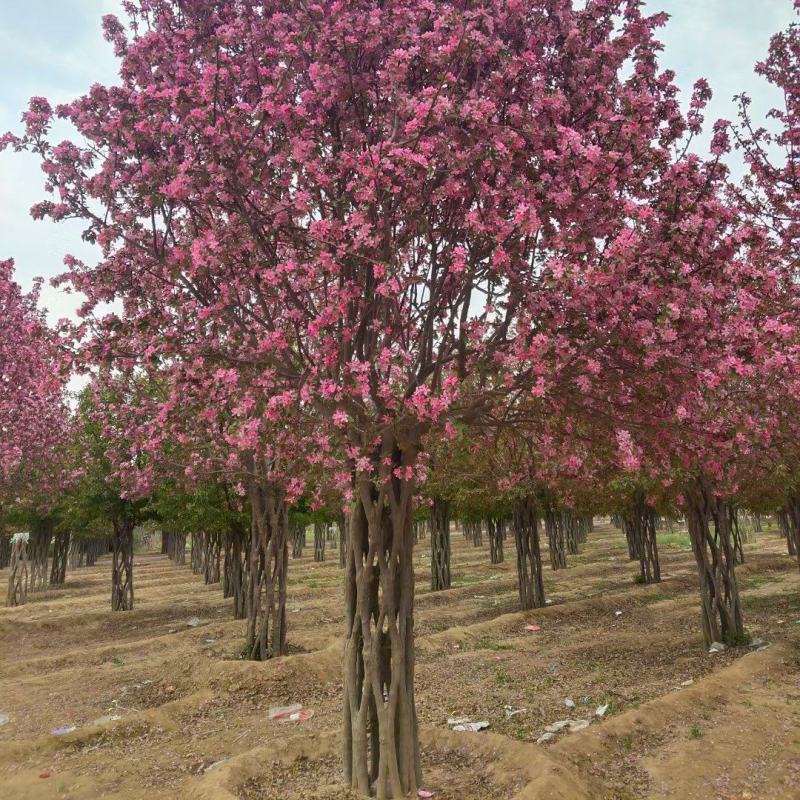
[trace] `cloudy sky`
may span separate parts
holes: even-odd
[[[19,116],[31,95],[44,95],[55,104],[82,94],[93,82],[110,83],[116,76],[115,61],[99,30],[102,14],[119,12],[119,0],[0,0],[0,130],[19,130]],[[706,120],[735,117],[732,96],[743,89],[752,95],[754,112],[759,114],[778,102],[776,96],[752,72],[753,63],[765,54],[770,35],[795,19],[791,0],[647,0],[648,11],[665,10],[673,17],[660,36],[665,46],[662,63],[676,71],[678,83],[687,95],[698,75],[707,78],[716,94]],[[79,241],[80,224],[33,222],[29,217],[29,207],[42,197],[42,175],[34,158],[8,152],[0,154],[0,258],[14,257],[20,282],[27,288],[36,275],[49,278],[60,272],[66,252],[91,261],[93,250]],[[53,318],[70,315],[78,302],[50,287],[44,291],[44,301]],[[58,131],[65,139],[69,131]]]

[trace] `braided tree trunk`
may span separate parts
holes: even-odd
[[[559,512],[548,506],[544,512],[545,528],[547,533],[550,556],[550,561],[553,571],[567,567],[566,556],[563,517]]]
[[[53,524],[51,520],[44,520],[35,526],[28,545],[28,555],[30,562],[30,583],[29,587],[31,592],[45,591],[48,584],[48,565],[49,549],[53,534]]]
[[[314,562],[324,562],[325,560],[326,541],[325,534],[325,527],[323,523],[319,522],[314,522]]]
[[[303,550],[305,545],[305,526],[301,524],[294,524],[291,529],[292,551],[292,558],[301,558],[303,554]]]
[[[473,542],[472,542],[474,547],[481,547],[483,544],[483,536],[482,521],[475,521],[472,526]]]
[[[350,519],[348,515],[341,511],[337,516],[337,524],[339,532],[339,568],[345,568],[347,559],[347,542],[349,535],[349,525]]]
[[[169,555],[169,533],[162,530],[161,535],[161,555]]]
[[[578,540],[579,533],[578,528],[578,518],[571,510],[565,509],[562,513],[562,524],[564,532],[567,553],[571,555],[576,555],[579,553]]]
[[[800,567],[800,492],[791,494],[788,498],[785,506],[787,525],[787,543],[790,554],[797,556],[798,560],[798,564]]]
[[[113,519],[112,554],[112,592],[111,601],[112,611],[123,611],[132,610],[134,606],[133,571],[133,536],[134,522],[126,516]]]
[[[657,546],[657,523],[658,517],[654,509],[646,503],[644,493],[637,492],[631,505],[622,516],[630,553],[631,549],[636,554],[635,558],[639,561],[641,582],[647,584],[661,582],[659,557]]]
[[[87,567],[91,567],[95,565],[97,557],[101,554],[108,551],[108,539],[104,537],[94,537],[85,543],[85,562]]]
[[[741,641],[744,636],[742,612],[735,572],[735,559],[730,524],[730,515],[727,503],[716,496],[704,478],[697,478],[686,491],[688,529],[699,574],[703,633],[706,645],[716,641],[731,644]],[[710,529],[710,523],[714,528],[713,535]]]
[[[247,609],[247,634],[246,648],[248,659],[263,660],[286,654],[286,634],[287,630],[286,609],[288,558],[288,509],[283,488],[270,481],[260,483],[253,481],[249,489],[252,513],[249,577]]]
[[[70,544],[68,559],[68,565],[71,570],[84,566],[86,553],[85,546],[85,540],[79,539],[72,537]]]
[[[434,497],[431,512],[430,530],[431,534],[431,590],[436,591],[445,590],[451,588],[451,555],[450,532],[449,502],[439,497]]]
[[[10,544],[11,549],[10,558],[10,569],[8,583],[6,605],[12,607],[26,604],[29,585],[28,552],[28,540],[23,537],[17,537],[15,541]]]
[[[201,532],[192,533],[192,545],[190,559],[191,567],[193,574],[205,574],[205,565],[204,561],[205,553],[205,534]]]
[[[414,698],[414,649],[413,626],[414,583],[413,562],[413,482],[390,477],[376,484],[363,475],[356,479],[356,504],[352,521],[346,573],[346,620],[343,677],[344,711],[344,772],[346,782],[360,794],[382,798],[398,798],[415,795],[421,780],[418,729]],[[381,455],[389,462],[389,466],[381,459],[378,468],[383,473],[397,467],[405,468],[407,459],[391,441],[391,434],[385,434]]]
[[[625,534],[629,556],[629,560],[638,560],[640,556],[639,545],[640,547],[641,538],[637,533],[633,519],[635,515],[624,514],[626,515],[620,515],[621,524]]]
[[[787,551],[790,556],[796,555],[794,548],[794,542],[790,532],[790,526],[788,514],[785,507],[776,512],[774,516],[778,526],[781,535],[786,541],[787,547]]]
[[[244,555],[246,541],[244,529],[238,524],[232,526],[224,536],[223,597],[233,599],[234,619],[245,619],[246,606],[245,599],[247,591],[245,580],[245,573]]]
[[[518,585],[521,609],[525,610],[545,606],[545,600],[540,549],[538,521],[534,499],[531,495],[515,500],[513,507],[513,526],[517,556]]]
[[[169,556],[177,566],[185,566],[186,534],[182,533],[172,532],[170,536],[169,544],[170,550]]]
[[[734,562],[738,565],[744,564],[745,559],[743,548],[744,537],[743,532],[739,523],[739,517],[737,509],[730,504],[727,504],[728,518],[728,524],[731,532],[734,554]]]
[[[54,541],[52,566],[50,574],[50,585],[63,585],[65,581],[70,545],[70,535],[69,531],[62,531],[56,534]]]
[[[495,564],[503,563],[504,558],[503,544],[504,532],[504,524],[502,520],[498,518],[487,518],[487,528],[489,540],[490,552],[490,563]]]
[[[218,531],[213,533],[206,532],[204,536],[204,582],[208,585],[220,582],[220,565],[221,543],[221,535]]]

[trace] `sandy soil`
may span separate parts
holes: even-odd
[[[710,656],[701,645],[694,564],[687,546],[663,547],[661,585],[637,586],[621,533],[601,525],[564,572],[545,572],[549,607],[524,614],[517,613],[513,544],[507,541],[505,564],[490,566],[487,547],[475,549],[454,532],[454,589],[440,594],[428,591],[428,548],[417,547],[417,698],[423,744],[424,784],[440,800],[634,800],[728,800],[800,798],[800,574],[776,533],[768,531],[746,546],[746,564],[738,570],[749,632],[771,644],[763,650],[745,647]],[[344,800],[355,797],[341,787],[339,758],[341,575],[335,560],[314,565],[309,547],[304,558],[291,562],[289,600],[291,656],[262,665],[239,661],[243,624],[234,620],[220,590],[156,554],[137,555],[135,562],[136,611],[111,615],[109,562],[71,572],[64,587],[34,597],[25,608],[0,609],[0,713],[12,717],[0,730],[0,797],[4,800],[84,799],[89,798],[208,800]],[[298,723],[269,721],[268,708],[295,702],[315,712],[310,720]],[[592,720],[590,727],[536,744],[548,724],[567,718]],[[449,731],[450,715],[490,721],[490,731],[474,734]],[[75,732],[53,736],[51,730],[73,725]],[[595,716],[597,706],[608,704],[605,718]],[[541,626],[539,633],[524,630],[528,622]],[[185,624],[193,616],[202,620],[197,628]],[[507,716],[506,706],[527,711]]]

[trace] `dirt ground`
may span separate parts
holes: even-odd
[[[727,800],[800,798],[800,575],[777,533],[768,530],[746,546],[746,564],[737,570],[749,632],[770,646],[736,648],[710,656],[701,644],[695,568],[687,542],[675,535],[662,545],[662,584],[646,587],[633,583],[636,567],[627,560],[622,533],[600,525],[565,571],[545,573],[548,608],[518,614],[513,543],[507,541],[505,564],[490,566],[487,546],[477,549],[453,532],[454,589],[430,593],[427,546],[417,547],[417,700],[423,746],[424,784],[438,800]],[[0,714],[11,718],[0,730],[0,799],[5,800],[83,799],[90,798],[208,800],[343,800],[356,797],[340,786],[340,633],[343,616],[341,574],[332,551],[326,564],[314,564],[310,546],[302,559],[290,563],[289,610],[291,656],[268,663],[242,663],[243,623],[234,620],[221,590],[155,553],[135,556],[136,611],[111,614],[109,562],[70,572],[65,587],[34,596],[25,608],[0,609]],[[303,722],[269,721],[269,708],[298,702],[315,714]],[[548,743],[536,744],[549,724],[566,719],[592,721],[583,731],[557,733]],[[451,732],[446,721],[455,715],[491,723],[482,733]],[[50,731],[74,726],[73,732],[58,736]]]

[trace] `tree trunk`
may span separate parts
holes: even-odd
[[[744,639],[742,612],[735,572],[734,548],[731,539],[730,518],[726,502],[715,495],[704,478],[697,478],[686,491],[688,529],[697,565],[700,585],[703,635],[707,646],[716,641],[732,645]],[[710,521],[714,526],[713,536],[710,530]]]
[[[70,535],[69,531],[63,531],[56,534],[54,542],[52,567],[50,574],[50,585],[63,585],[65,581],[69,552],[70,542]]]
[[[191,567],[193,574],[205,574],[205,565],[204,561],[205,553],[205,534],[201,532],[192,533]]]
[[[239,524],[231,526],[230,530],[224,534],[223,594],[223,598],[233,598],[234,619],[245,619],[245,596],[246,592],[245,575],[243,560],[243,553],[245,542],[245,531]]]
[[[325,536],[325,528],[322,522],[314,522],[314,562],[324,562],[325,560],[326,541]]]
[[[2,533],[0,533],[0,570],[10,566],[11,554],[11,547],[10,536]]]
[[[17,535],[10,544],[11,552],[6,605],[10,607],[26,604],[29,585],[29,573],[27,557],[29,541],[27,536]]]
[[[292,529],[292,558],[301,558],[303,554],[303,550],[305,545],[305,526],[301,524],[295,524]]]
[[[752,516],[752,527],[753,533],[762,533],[763,531],[762,521],[761,514],[753,513]]]
[[[95,565],[98,555],[105,551],[107,549],[106,545],[107,539],[94,537],[85,542],[85,562],[87,567],[91,567]]]
[[[473,533],[473,543],[472,541],[474,547],[481,547],[483,544],[483,538],[482,521],[477,521],[473,523],[472,531]]]
[[[795,492],[788,497],[785,508],[787,523],[787,541],[789,545],[789,553],[798,557],[798,564],[800,567],[800,492]]]
[[[640,556],[639,546],[641,542],[641,536],[639,536],[635,527],[632,517],[626,514],[620,516],[621,524],[625,534],[629,556],[629,560],[638,560]]]
[[[346,573],[346,617],[343,680],[344,708],[344,779],[355,791],[380,798],[399,798],[416,793],[421,777],[417,719],[414,698],[414,649],[413,626],[414,583],[413,564],[413,482],[389,476],[385,482],[375,483],[360,474],[356,480],[356,505],[352,521]],[[408,466],[414,462],[387,441],[390,437],[386,434],[381,454],[391,466],[380,463],[382,472]]]
[[[661,581],[659,556],[657,546],[657,524],[658,516],[653,508],[646,503],[644,493],[637,492],[630,507],[623,515],[623,522],[629,544],[629,550],[635,553],[640,565],[640,579],[642,583],[649,584]]]
[[[349,515],[341,511],[337,516],[337,524],[339,531],[339,568],[345,568],[347,560],[347,541],[349,534]]]
[[[450,533],[449,503],[440,497],[434,497],[431,509],[431,591],[445,590],[451,588],[451,556]]]
[[[161,555],[169,555],[169,534],[162,530],[161,533]]]
[[[734,563],[738,565],[744,564],[745,559],[744,555],[743,546],[744,537],[740,527],[738,513],[736,508],[730,504],[726,504],[728,515],[728,523],[732,538],[734,557]]]
[[[29,588],[31,592],[44,591],[48,584],[48,565],[49,549],[53,534],[53,524],[51,520],[45,520],[40,522],[35,526],[29,542],[28,551],[30,562],[30,581]]]
[[[125,611],[132,610],[134,606],[133,573],[133,521],[124,517],[113,521],[114,533],[112,537],[112,592],[111,601],[112,611]]]
[[[546,532],[547,532],[551,566],[554,571],[559,569],[567,567],[563,523],[562,515],[558,512],[546,506],[544,514]]]
[[[513,525],[517,556],[518,585],[521,609],[525,610],[545,606],[545,599],[542,572],[542,564],[540,550],[538,521],[534,499],[531,495],[514,501],[513,510]]]
[[[564,532],[567,553],[571,555],[576,555],[579,553],[578,540],[578,518],[571,510],[565,509],[562,513],[562,524]]]
[[[209,585],[220,582],[220,564],[221,542],[221,534],[218,532],[206,532],[204,536],[204,576],[205,584]]]
[[[502,563],[504,559],[503,544],[503,521],[497,518],[488,518],[486,522],[489,539],[490,555],[490,564],[496,564]]]
[[[248,657],[253,660],[264,660],[286,654],[286,593],[288,565],[288,508],[285,501],[285,492],[281,487],[270,481],[259,483],[252,481],[249,490],[252,513],[248,615],[246,648]]]
[[[185,566],[186,534],[174,532],[170,534],[170,557],[177,566]]]

